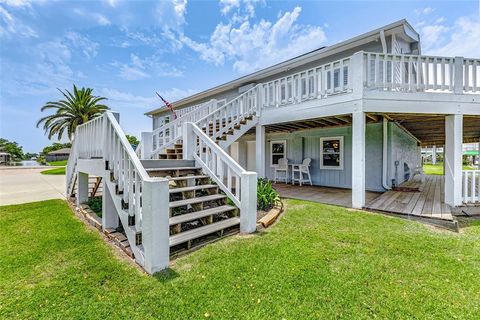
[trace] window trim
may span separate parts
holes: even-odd
[[[273,164],[273,158],[272,147],[274,143],[281,144],[279,143],[283,143],[284,145],[284,152],[283,154],[285,159],[287,155],[287,141],[285,140],[271,140],[270,143],[270,147],[269,151],[270,155],[270,167],[276,167],[279,165],[277,164]]]
[[[320,140],[320,169],[325,170],[344,170],[344,136],[332,136],[330,137],[321,137]],[[339,140],[340,144],[340,150],[338,154],[340,155],[340,164],[337,168],[337,166],[332,166],[324,165],[323,162],[324,157],[323,159],[324,154],[323,145],[324,141],[329,141],[332,140]]]

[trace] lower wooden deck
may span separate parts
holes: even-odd
[[[301,186],[282,183],[278,183],[273,186],[279,193],[281,197],[304,200],[346,207],[352,207],[352,191],[349,189],[334,188],[330,187],[314,186],[305,185]],[[367,203],[372,201],[381,195],[382,193],[366,191],[366,201]]]
[[[367,209],[409,215],[446,220],[453,220],[451,209],[449,205],[445,204],[444,199],[444,176],[432,176],[425,176],[424,181],[408,182],[400,187],[413,188],[418,187],[419,191],[388,191],[369,203],[367,200]]]

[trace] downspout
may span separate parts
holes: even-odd
[[[388,158],[388,120],[384,115],[383,117],[383,154],[382,158],[383,162],[382,167],[382,184],[383,188],[387,190],[391,190],[390,186],[387,184]]]

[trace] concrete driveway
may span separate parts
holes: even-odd
[[[39,173],[47,168],[18,168],[0,168],[0,205],[16,204],[30,202],[52,199],[65,199],[65,175],[43,175]]]

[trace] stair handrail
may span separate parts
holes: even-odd
[[[152,273],[168,267],[169,255],[169,188],[167,179],[160,177],[150,177],[126,137],[115,116],[111,111],[107,111],[103,115],[77,127],[74,142],[75,150],[69,159],[68,180],[68,186],[79,169],[75,168],[80,160],[103,160],[105,164],[104,180],[108,185],[115,186],[102,190],[105,194],[109,193],[115,203],[115,207],[121,208],[120,218],[128,216],[128,223],[122,220],[123,227],[131,231],[126,233],[135,255],[136,260],[144,267],[147,272]],[[136,244],[136,239],[132,236],[133,232],[141,235],[141,246]],[[113,214],[110,212],[105,212],[104,216]],[[134,227],[129,227],[132,219]],[[82,165],[90,165],[86,163]]]
[[[203,171],[208,174],[211,179],[215,181],[220,188],[240,209],[240,226],[241,232],[248,233],[253,232],[256,227],[257,189],[257,173],[247,171],[240,165],[194,123],[190,122],[186,122],[183,126],[183,133],[184,137],[183,148],[184,159],[193,160],[202,167]]]
[[[198,127],[205,130],[206,134],[213,140],[225,134],[232,129],[248,116],[252,116],[254,115],[258,116],[262,108],[260,95],[261,93],[262,84],[258,84],[207,115],[201,119],[195,122]]]
[[[180,140],[181,136],[182,127],[183,123],[188,122],[195,122],[206,115],[215,110],[218,106],[216,99],[211,99],[193,110],[170,122],[152,131],[152,138],[153,142],[152,151],[152,155],[157,155],[163,150],[174,144]]]
[[[72,195],[74,186],[75,175],[75,171],[77,163],[77,153],[76,140],[75,137],[72,141],[71,146],[69,157],[67,161],[66,170],[66,197],[68,198]]]

